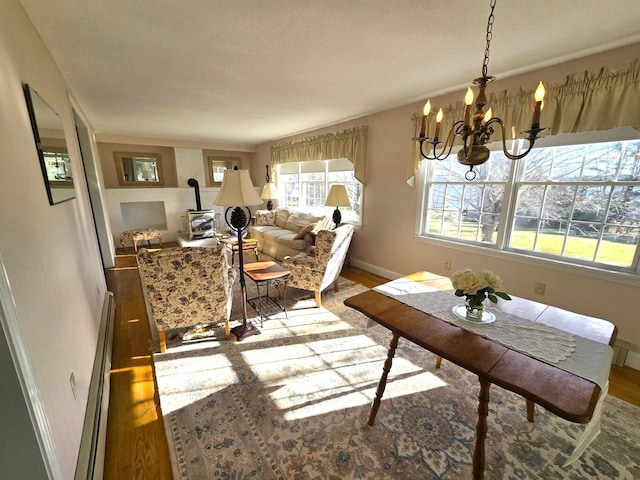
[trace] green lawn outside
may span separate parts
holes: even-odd
[[[538,236],[534,251],[535,231],[527,230],[516,230],[512,236],[510,247],[520,249],[556,255],[561,255],[564,238],[564,234],[542,233]],[[596,262],[621,266],[632,266],[636,246],[632,244],[614,242],[609,240],[602,240]],[[592,262],[598,240],[584,237],[569,237],[563,256]],[[457,226],[445,222],[442,232],[439,232],[441,222],[437,221],[431,223],[431,232],[454,236],[457,232]],[[460,238],[468,240],[476,240],[476,224],[466,223],[461,227]]]

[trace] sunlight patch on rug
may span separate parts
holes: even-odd
[[[155,358],[157,382],[170,386],[163,392],[162,401],[162,409],[164,415],[197,402],[222,390],[232,383],[237,383],[239,379],[228,356],[223,353],[217,354],[205,354],[197,356],[198,361],[194,362],[193,357],[177,358],[171,354]],[[180,381],[175,381],[175,375],[179,375]]]
[[[246,365],[250,367],[258,380],[271,390],[269,396],[278,410],[282,411],[284,420],[300,419],[343,409],[345,405],[358,406],[371,404],[379,378],[379,367],[386,359],[386,349],[375,342],[369,336],[361,334],[255,350],[249,350],[242,353]],[[442,380],[407,360],[398,357],[394,363],[393,373],[387,386],[385,399],[428,390],[447,385]],[[282,365],[292,365],[291,369],[282,368]]]

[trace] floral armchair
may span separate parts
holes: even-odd
[[[350,245],[354,230],[353,225],[345,224],[333,230],[320,230],[316,236],[315,255],[313,256],[302,253],[292,257],[285,257],[283,264],[291,273],[286,285],[302,289],[315,291],[316,306],[321,307],[321,292],[330,285],[334,284],[334,291],[338,292],[338,279]]]
[[[225,322],[225,339],[230,337],[229,320],[232,302],[232,289],[236,273],[229,265],[227,248],[219,252],[215,249],[204,247],[186,247],[184,248],[171,248],[154,251],[142,249],[137,254],[139,271],[154,342],[154,351],[159,346],[163,353],[166,349],[166,331],[176,329],[195,326],[195,331],[200,331],[214,323]]]

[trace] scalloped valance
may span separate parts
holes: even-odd
[[[614,72],[602,67],[597,73],[571,74],[563,83],[546,85],[547,92],[544,99],[544,108],[541,113],[540,126],[551,128],[545,135],[605,130],[621,127],[640,128],[640,60],[635,60],[627,68]],[[488,106],[492,108],[493,114],[504,121],[507,134],[511,133],[514,138],[520,138],[520,132],[530,128],[533,92],[521,89],[516,92],[504,91],[488,95]],[[461,101],[443,110],[444,114],[441,131],[448,132],[455,120],[463,118],[465,104]],[[407,175],[410,185],[421,160],[418,142],[413,141],[414,147],[409,163]],[[415,138],[419,135],[422,113],[412,116]]]
[[[367,135],[368,126],[361,126],[334,133],[324,134],[271,146],[271,160],[272,166],[285,163],[346,158],[354,164],[354,177],[365,185],[366,174]]]

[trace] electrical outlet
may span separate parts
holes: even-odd
[[[76,382],[75,376],[73,372],[72,371],[70,378],[70,383],[74,399],[77,399]]]
[[[447,270],[451,270],[451,261],[450,259],[446,259],[444,263],[444,269]]]
[[[536,282],[534,290],[534,293],[540,295],[544,295],[546,286],[545,284],[540,282]]]

